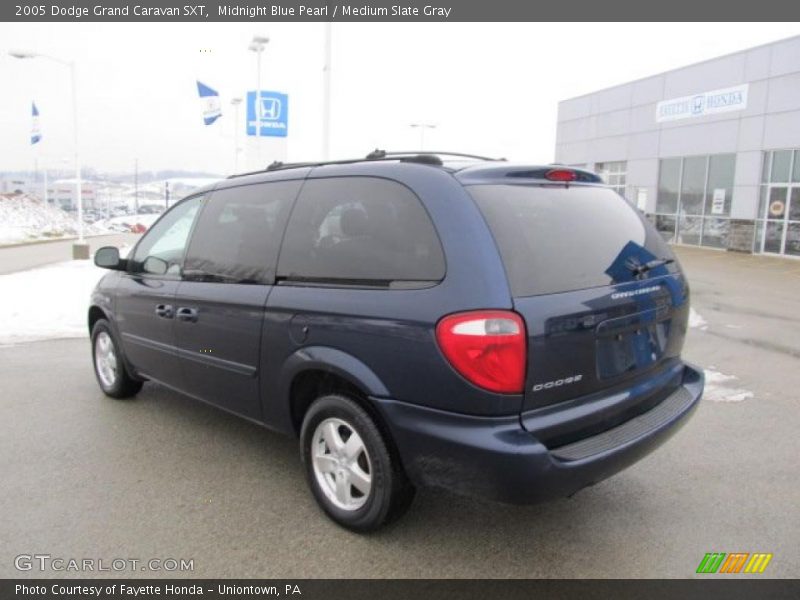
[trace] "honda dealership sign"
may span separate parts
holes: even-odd
[[[256,92],[252,91],[247,93],[247,136],[287,137],[288,127],[288,95],[282,93],[263,90],[258,96],[258,103],[256,99]]]
[[[657,104],[656,111],[656,122],[662,122],[671,121],[742,110],[747,107],[748,83],[738,86],[662,101]]]

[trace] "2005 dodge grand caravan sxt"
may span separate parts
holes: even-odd
[[[105,394],[118,399],[136,394],[148,379],[299,439],[309,486],[321,507],[333,520],[353,530],[374,530],[403,513],[413,498],[415,486],[435,486],[515,504],[571,494],[621,470],[659,446],[687,421],[702,395],[703,373],[680,360],[689,310],[688,283],[668,246],[645,218],[591,172],[558,166],[527,166],[487,160],[441,160],[445,153],[417,155],[375,152],[363,160],[272,166],[264,172],[232,177],[187,197],[167,211],[140,240],[126,260],[108,246],[95,253],[96,264],[111,269],[94,290],[88,316],[96,377]]]

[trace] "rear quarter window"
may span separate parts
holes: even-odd
[[[513,295],[519,297],[556,293],[608,285],[631,279],[630,272],[619,266],[632,256],[641,261],[650,258],[674,258],[671,250],[646,219],[625,200],[610,189],[595,186],[533,185],[494,184],[466,186],[475,200],[494,237],[504,263]]]
[[[372,177],[339,177],[306,180],[290,217],[280,255],[277,275],[287,282],[336,285],[363,285],[373,287],[424,287],[440,281],[445,276],[445,263],[441,244],[428,214],[415,194],[398,182]]]

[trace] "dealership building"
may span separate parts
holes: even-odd
[[[601,174],[607,183],[647,214],[665,238],[675,243],[796,257],[800,256],[800,35],[560,102],[559,106],[555,162],[592,169]]]

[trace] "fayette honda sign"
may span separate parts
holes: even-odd
[[[738,86],[662,101],[657,104],[656,111],[656,122],[662,122],[671,121],[742,110],[747,107],[748,83]]]
[[[288,94],[271,91],[261,91],[256,103],[256,92],[250,90],[247,94],[247,125],[246,132],[248,136],[287,137],[288,129]]]

